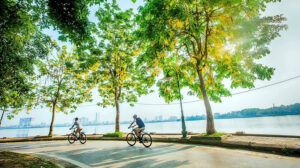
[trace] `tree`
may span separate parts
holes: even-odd
[[[174,59],[165,59],[176,55],[177,62],[176,67],[180,65],[183,78],[183,82],[190,90],[189,94],[194,95],[204,100],[206,110],[207,122],[206,132],[209,134],[216,132],[214,125],[213,115],[209,100],[217,102],[221,102],[221,97],[231,95],[230,91],[225,87],[223,81],[226,79],[231,81],[231,88],[250,88],[254,87],[254,80],[258,80],[270,79],[274,69],[255,62],[270,53],[268,46],[272,40],[280,35],[279,32],[288,27],[280,23],[286,19],[281,15],[262,17],[261,12],[265,10],[267,2],[275,2],[278,0],[260,0],[252,1],[234,0],[230,1],[192,0],[183,1],[171,0],[153,0],[146,3],[144,7],[140,8],[140,13],[138,17],[139,28],[138,33],[141,38],[148,43],[147,51],[141,57],[148,57],[152,55],[151,59],[147,59],[148,64],[158,61],[163,65],[171,61],[174,65]],[[160,94],[170,100],[174,100],[172,97],[178,98],[178,94],[172,91],[175,89],[170,85],[159,83],[160,89]],[[162,88],[168,86],[168,89]]]
[[[84,0],[86,1],[78,0],[48,0],[46,4],[44,3],[40,3],[43,8],[45,9],[44,14],[49,14],[45,16],[50,24],[51,25],[60,32],[60,40],[66,41],[69,40],[73,43],[84,48],[87,44],[88,45],[92,38],[92,33],[95,32],[95,24],[89,21],[88,16],[90,14],[89,7],[95,5],[101,5],[108,1],[106,0]],[[83,48],[79,48],[80,50]],[[135,2],[134,0],[131,1]]]
[[[29,91],[12,90],[8,90],[4,92],[4,93],[0,100],[0,109],[2,113],[1,115],[0,122],[0,126],[1,128],[2,121],[6,112],[7,119],[11,119],[22,110],[26,110],[28,112],[31,110],[34,105],[35,99],[35,93],[31,91],[37,86],[32,83],[28,83],[27,86],[29,87]]]
[[[69,33],[68,38],[74,41],[80,39],[80,37],[90,35],[85,31],[89,28],[88,24],[77,24],[82,23],[87,19],[87,8],[80,8],[80,7],[89,5],[85,1],[83,5],[77,1],[68,2],[76,6],[76,11],[67,15],[68,12],[60,12],[62,8],[56,8],[56,13],[53,9],[55,0],[46,1],[46,0],[37,1],[23,0],[4,0],[0,2],[0,85],[0,108],[2,111],[0,125],[6,112],[8,118],[11,119],[16,114],[23,109],[29,109],[32,107],[34,94],[32,91],[34,85],[31,80],[35,73],[34,68],[35,61],[38,59],[44,59],[53,47],[53,43],[49,36],[42,33],[42,29],[47,28],[52,25],[54,28],[59,27],[65,34]],[[64,21],[66,15],[72,22],[72,23]],[[83,30],[75,27],[78,26],[86,26]],[[59,22],[64,23],[67,27],[60,26]],[[82,12],[78,12],[79,8],[83,10]]]
[[[19,92],[15,94],[21,95],[26,94],[29,90],[31,84],[28,80],[28,76],[34,75],[33,66],[34,62],[37,58],[41,58],[45,57],[48,53],[51,46],[51,42],[49,37],[42,33],[36,25],[37,20],[35,12],[30,12],[29,3],[25,1],[16,2],[14,1],[5,0],[0,2],[0,54],[0,99],[5,100],[8,93],[12,93]]]
[[[57,56],[48,57],[45,61],[39,60],[38,65],[39,72],[38,79],[40,80],[39,85],[40,86],[37,88],[38,96],[37,104],[45,105],[51,109],[52,113],[52,118],[49,133],[50,137],[53,133],[53,127],[55,119],[55,112],[62,112],[66,114],[75,112],[77,105],[87,101],[92,101],[91,99],[90,88],[85,83],[86,74],[81,74],[79,70],[79,63],[77,62],[78,56],[74,50],[71,54],[67,52],[65,45]]]
[[[148,84],[154,84],[154,78],[150,77],[153,75],[148,73],[146,69],[136,68],[135,63],[135,56],[143,49],[137,47],[137,45],[134,41],[134,37],[132,33],[134,26],[132,18],[133,15],[132,10],[121,11],[115,0],[110,3],[104,3],[102,7],[96,12],[99,22],[97,35],[99,40],[98,45],[98,51],[91,47],[92,55],[88,57],[87,63],[85,65],[92,71],[91,73],[92,81],[98,85],[98,90],[102,99],[99,105],[103,107],[110,106],[116,106],[116,122],[115,131],[120,132],[120,103],[127,102],[137,102],[137,97],[143,94],[148,94]]]

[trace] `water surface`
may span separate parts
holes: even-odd
[[[222,119],[215,120],[215,127],[218,132],[223,132],[234,133],[238,131],[243,131],[246,133],[273,134],[286,135],[300,135],[300,115],[293,115],[289,116],[264,117],[248,118]],[[32,128],[28,129],[0,129],[0,138],[5,137],[23,137],[41,135],[47,135],[50,128]],[[159,123],[146,123],[146,132],[167,133],[181,133],[181,122],[161,122]],[[110,132],[114,132],[115,126],[113,125],[100,125],[98,126],[84,126],[84,132],[88,134],[92,134],[94,133],[101,134]],[[200,133],[205,132],[206,126],[206,120],[198,120],[196,121],[186,121],[187,131],[196,133]],[[54,127],[54,134],[63,135],[70,133],[69,127]],[[121,124],[120,128],[122,132],[129,132],[127,124]]]

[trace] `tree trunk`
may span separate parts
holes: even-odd
[[[198,67],[197,66],[197,71],[200,82],[200,88],[202,93],[205,106],[206,110],[206,118],[207,122],[206,131],[207,134],[212,134],[216,132],[214,125],[214,120],[212,110],[210,105],[209,100],[207,95],[205,86],[202,74],[202,71],[198,69]]]
[[[57,100],[56,99],[53,103],[53,106],[52,110],[53,108],[52,113],[52,119],[50,127],[50,130],[48,136],[52,136],[53,132],[53,129],[55,117],[55,112]]]
[[[115,99],[116,111],[116,119],[115,128],[115,132],[120,132],[120,126],[119,122],[120,112],[119,102],[119,98],[117,98]]]
[[[4,116],[5,110],[2,110],[2,113],[0,121],[0,126],[1,128],[2,121]]]

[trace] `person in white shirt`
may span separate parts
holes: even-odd
[[[79,134],[82,129],[81,124],[80,124],[78,119],[76,116],[75,121],[73,125],[70,129],[70,130],[73,129],[74,125],[76,128],[75,134],[76,138],[78,138],[77,135],[78,132]]]

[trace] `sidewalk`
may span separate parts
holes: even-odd
[[[296,148],[300,149],[300,138],[295,138],[277,137],[273,137],[255,136],[232,136],[224,140],[224,142],[237,143],[237,142],[242,143],[260,144],[265,145],[276,146],[284,148],[285,147],[292,148]]]
[[[223,145],[222,146],[246,148],[256,150],[282,154],[289,155],[296,155],[300,156],[300,138],[293,137],[281,137],[261,136],[250,136],[234,135],[232,136],[227,138],[222,141]]]
[[[294,136],[289,137],[266,135],[246,135],[248,134],[240,135],[232,135],[220,137],[202,137],[195,135],[189,135],[187,139],[181,139],[181,134],[155,134],[151,135],[154,142],[169,142],[178,143],[199,144],[219,146],[226,147],[235,148],[239,148],[274,153],[288,155],[295,155],[300,156],[300,137]],[[56,136],[52,137],[42,136],[22,138],[12,138],[0,139],[0,143],[16,142],[37,141],[67,140],[67,136],[60,135],[62,136]],[[126,140],[126,135],[123,135],[123,137],[104,137],[100,134],[96,135],[87,135],[87,140]]]

